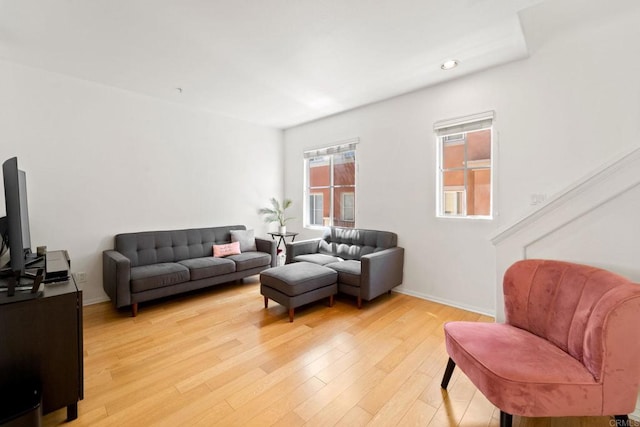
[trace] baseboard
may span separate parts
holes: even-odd
[[[400,293],[435,302],[449,306],[472,312],[496,318],[495,317],[495,312],[488,311],[482,308],[458,303],[458,302],[453,301],[441,298],[431,295],[404,289],[399,289],[397,288],[393,291]]]
[[[108,297],[104,296],[99,296],[101,297],[97,297],[89,299],[83,299],[83,306],[85,306],[106,302],[111,300]]]

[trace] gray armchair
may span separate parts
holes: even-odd
[[[340,292],[357,297],[358,308],[362,307],[362,300],[369,301],[401,284],[403,279],[404,248],[397,246],[397,235],[392,232],[334,227],[326,230],[322,238],[294,242],[286,244],[286,263],[301,262],[310,262],[334,269],[338,272],[338,288]]]

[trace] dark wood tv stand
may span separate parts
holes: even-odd
[[[27,299],[18,298],[14,301],[4,293],[0,295],[1,302],[0,307],[0,389],[10,394],[12,385],[19,384],[30,381],[39,386],[41,390],[43,414],[66,407],[68,421],[77,418],[78,410],[78,401],[83,398],[83,344],[82,321],[82,292],[77,287],[71,275],[65,282],[40,285],[41,295],[35,298]]]

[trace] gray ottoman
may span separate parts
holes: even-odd
[[[298,262],[264,270],[260,275],[260,291],[264,298],[265,309],[270,298],[289,309],[289,321],[293,322],[295,308],[329,296],[329,306],[333,306],[333,297],[337,292],[337,272],[329,268],[306,262]]]

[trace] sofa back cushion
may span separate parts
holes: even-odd
[[[212,250],[213,244],[225,244],[231,242],[230,230],[245,230],[246,226],[240,225],[229,226],[165,231],[155,231],[117,234],[115,238],[115,250],[130,259],[132,267],[168,262],[175,262],[187,259],[213,256]]]
[[[383,231],[334,227],[325,231],[322,239],[319,244],[318,252],[327,255],[336,256],[346,260],[359,260],[362,256],[397,246],[397,235],[391,232]]]

